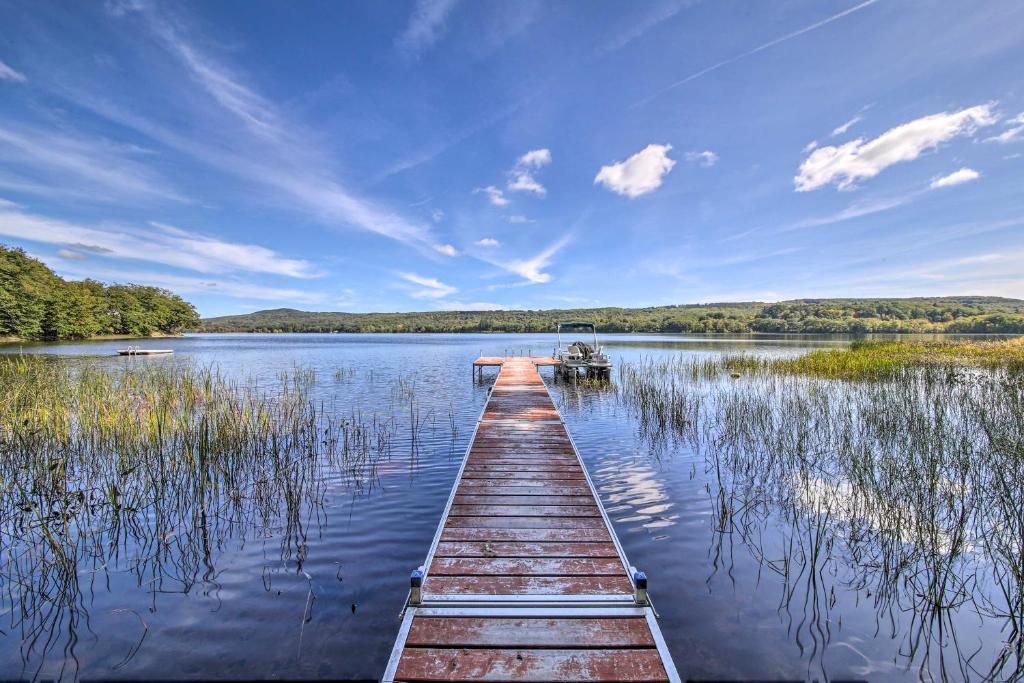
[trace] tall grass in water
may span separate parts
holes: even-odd
[[[899,660],[923,679],[1019,679],[1024,673],[1024,375],[1018,365],[981,354],[958,362],[935,360],[950,349],[909,351],[901,361],[863,363],[865,352],[873,357],[885,347],[867,346],[848,352],[826,352],[795,359],[765,359],[748,356],[632,363],[620,366],[620,399],[631,410],[654,448],[681,441],[704,453],[713,521],[714,569],[722,567],[733,539],[740,539],[764,568],[779,575],[780,607],[802,652],[826,675],[824,650],[842,617],[841,595],[869,601],[878,616],[879,634],[899,642]],[[1002,627],[1002,646],[983,649],[977,642],[977,615]],[[834,379],[850,375],[868,379],[854,381]]]
[[[389,454],[394,427],[391,420],[359,416],[316,401],[310,392],[316,375],[300,368],[281,376],[272,390],[229,380],[213,369],[184,364],[128,366],[118,371],[35,356],[0,358],[0,612],[5,622],[0,630],[20,640],[23,662],[42,664],[48,649],[61,642],[71,663],[83,619],[88,619],[82,590],[107,575],[108,565],[128,568],[155,597],[158,592],[188,592],[198,584],[217,584],[216,557],[229,539],[248,535],[280,538],[281,561],[300,571],[307,552],[306,537],[310,519],[320,512],[327,476],[342,477],[357,487],[372,484],[378,462]],[[135,557],[119,556],[131,547]]]

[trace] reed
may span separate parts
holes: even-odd
[[[900,657],[906,667],[917,667],[920,678],[1011,679],[1024,675],[1024,397],[1024,377],[1015,361],[1022,347],[1018,342],[995,342],[978,345],[898,345],[893,359],[881,359],[889,345],[859,345],[848,351],[817,352],[794,360],[727,356],[698,360],[644,361],[620,365],[618,397],[636,418],[642,435],[659,455],[683,445],[704,453],[716,570],[733,538],[739,538],[757,560],[780,577],[780,610],[791,617],[797,643],[822,654],[837,617],[832,612],[838,590],[847,589],[874,606],[880,627],[901,640]],[[962,651],[956,634],[964,615],[977,613],[1002,625],[1002,646],[986,650],[988,661],[968,647]]]
[[[327,481],[341,481],[358,488],[374,485],[378,462],[390,456],[396,421],[376,415],[368,416],[314,399],[315,372],[298,367],[281,375],[272,387],[229,380],[216,370],[184,363],[127,365],[118,369],[36,356],[2,356],[0,362],[0,605],[6,632],[20,638],[23,661],[41,667],[56,642],[71,650],[64,663],[77,661],[73,651],[87,614],[82,595],[115,567],[136,574],[138,585],[156,593],[186,592],[199,583],[217,584],[217,557],[229,540],[250,536],[279,539],[281,562],[300,572],[308,550],[306,530],[323,505]],[[131,548],[133,557],[120,557]]]
[[[898,341],[894,342],[856,341],[847,348],[815,351],[795,358],[776,358],[746,355],[724,356],[718,359],[703,361],[703,365],[710,363],[718,368],[738,372],[800,374],[824,378],[860,380],[893,378],[903,372],[920,368],[950,369],[1004,369],[1015,374],[1024,373],[1024,337],[1010,340],[988,341]]]

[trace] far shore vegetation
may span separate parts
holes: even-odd
[[[199,317],[194,307],[178,296],[160,288],[138,285],[107,285],[91,280],[67,281],[58,276],[43,263],[28,256],[21,249],[9,249],[0,245],[0,341],[53,341],[113,337],[143,337],[175,334],[198,327]]]
[[[602,333],[826,333],[853,334],[882,333],[1024,333],[1024,301],[999,297],[959,296],[953,297],[885,299],[807,299],[770,303],[750,302],[698,304],[644,308],[617,308],[376,313],[312,312],[289,309],[273,309],[246,314],[203,319],[202,332],[405,333],[505,332],[518,333],[552,332],[559,321],[580,320],[594,322]]]

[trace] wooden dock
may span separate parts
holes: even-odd
[[[413,573],[409,601],[383,681],[679,681],[646,594],[647,576],[630,567],[571,438],[536,367],[553,359],[515,357],[479,360],[473,365],[500,365],[500,371],[483,410],[424,565]]]

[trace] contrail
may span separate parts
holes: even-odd
[[[631,108],[645,104],[663,94],[684,84],[699,78],[724,66],[728,65],[826,25],[878,2],[880,0],[867,0],[855,6],[805,27],[773,40],[738,55],[717,63],[692,74],[668,86],[648,97],[634,104]]]

